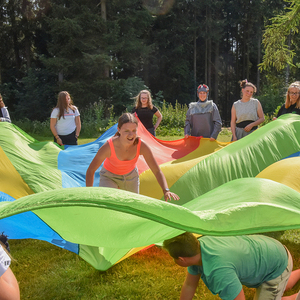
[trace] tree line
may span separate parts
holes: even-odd
[[[238,81],[246,78],[257,85],[259,98],[266,112],[270,113],[282,102],[286,83],[298,79],[297,55],[294,56],[294,64],[286,70],[279,70],[273,66],[263,71],[258,68],[264,54],[262,43],[263,34],[267,26],[271,24],[271,18],[283,13],[290,4],[280,0],[218,0],[214,1],[202,0],[88,0],[1,0],[0,23],[1,28],[0,61],[0,90],[12,116],[17,119],[44,120],[48,118],[52,109],[55,105],[58,92],[62,90],[68,90],[80,110],[96,102],[102,102],[104,116],[113,106],[114,114],[118,115],[133,105],[133,98],[141,89],[149,88],[157,104],[162,102],[186,104],[196,100],[196,87],[201,83],[206,83],[210,88],[210,98],[217,103],[223,120],[228,123],[232,103],[241,97]],[[297,38],[290,46],[297,53]]]

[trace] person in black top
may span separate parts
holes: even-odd
[[[132,113],[136,113],[137,116],[146,129],[154,136],[155,136],[155,131],[159,125],[162,119],[162,115],[158,109],[152,104],[152,100],[150,92],[147,90],[143,90],[139,92],[139,93],[135,98],[136,101],[135,106],[132,111]],[[153,125],[153,116],[154,114],[157,118],[155,125]]]
[[[292,113],[300,115],[300,82],[293,82],[289,87],[286,94],[286,100],[285,102],[279,110],[276,118],[274,118],[274,120],[283,114]]]

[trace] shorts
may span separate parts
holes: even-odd
[[[136,168],[134,169],[130,172],[124,175],[121,175],[115,174],[107,170],[103,167],[100,171],[100,181],[99,186],[102,187],[118,188],[124,190],[136,193],[139,193],[139,178],[138,169]]]
[[[77,144],[77,139],[75,135],[76,134],[76,130],[71,133],[67,135],[59,135],[60,139],[61,138],[63,145],[77,145],[78,143]],[[55,137],[54,138],[54,142],[58,143],[57,142],[57,141]]]
[[[148,131],[154,136],[156,136],[155,132],[154,127],[150,128],[147,128]]]
[[[256,130],[252,130],[248,132],[245,131],[244,128],[240,128],[236,127],[236,131],[235,129],[237,140],[238,140],[246,136],[255,131]]]
[[[269,281],[265,282],[258,287],[255,295],[254,300],[281,300],[282,296],[284,293],[287,283],[292,271],[293,267],[293,262],[292,257],[289,251],[286,248],[286,250],[288,254],[288,264],[286,268],[282,274],[276,278]]]

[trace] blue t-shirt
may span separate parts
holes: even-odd
[[[242,285],[252,288],[256,288],[264,282],[274,279],[283,273],[288,263],[288,255],[283,245],[275,239],[261,235],[252,235],[250,236],[230,236],[218,237],[204,236],[199,239],[201,252],[202,266],[192,266],[188,267],[188,272],[193,275],[201,274],[201,278],[206,285],[213,294],[219,294],[221,299],[228,300],[235,299],[242,289]]]

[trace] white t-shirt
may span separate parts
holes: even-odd
[[[50,118],[56,118],[57,120],[55,127],[57,131],[58,135],[67,135],[73,132],[76,128],[75,117],[79,116],[80,115],[78,109],[74,105],[75,111],[75,112],[71,109],[69,107],[69,111],[65,110],[64,113],[64,118],[63,115],[60,119],[58,118],[59,114],[59,108],[54,108],[51,114]]]
[[[10,258],[1,245],[0,246],[0,277],[4,274],[10,265],[11,261],[11,259]]]

